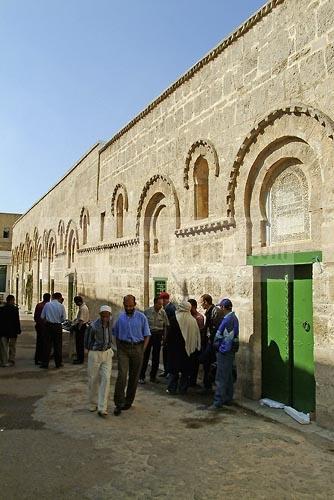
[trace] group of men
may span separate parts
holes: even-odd
[[[89,410],[104,418],[108,415],[112,361],[114,353],[113,336],[116,340],[118,364],[118,373],[114,391],[115,417],[130,408],[135,398],[138,382],[142,384],[146,383],[146,373],[151,354],[150,382],[158,383],[157,377],[162,346],[164,370],[159,377],[168,377],[167,394],[185,393],[189,386],[197,386],[199,366],[203,364],[203,392],[210,394],[214,380],[216,385],[213,403],[207,409],[218,409],[232,401],[233,395],[233,381],[234,356],[239,344],[239,326],[237,318],[232,310],[232,302],[228,299],[222,299],[218,305],[214,305],[211,295],[205,294],[201,296],[201,305],[205,312],[203,316],[197,309],[197,300],[190,299],[177,305],[173,304],[167,292],[161,292],[154,300],[154,304],[142,313],[136,309],[136,298],[132,295],[126,295],[123,300],[123,310],[113,324],[111,307],[106,304],[100,307],[99,317],[94,321],[89,321],[89,310],[81,296],[75,296],[74,301],[78,308],[77,317],[72,323],[70,336],[75,338],[76,353],[75,364],[84,364],[85,348],[88,352],[88,367]],[[44,294],[43,301],[37,304],[34,315],[36,326],[36,342],[35,363],[44,369],[48,369],[52,349],[56,369],[62,367],[62,330],[66,315],[61,293],[57,292],[52,295]],[[0,311],[2,318],[0,324],[5,326],[7,337],[1,332],[1,366],[7,366],[9,362],[14,363],[16,337],[20,332],[18,309],[13,296],[8,296],[6,305]]]
[[[207,410],[217,410],[231,403],[233,396],[233,384],[235,380],[233,376],[234,358],[239,346],[239,324],[229,299],[224,299],[215,307],[211,296],[206,294],[201,297],[201,304],[205,312],[205,317],[197,311],[197,303],[194,298],[176,305],[170,303],[168,292],[163,292],[155,298],[153,305],[142,313],[136,309],[136,298],[132,295],[125,296],[123,300],[124,309],[112,327],[112,311],[108,305],[101,306],[99,318],[87,326],[85,338],[85,346],[88,351],[88,370],[90,411],[97,411],[99,416],[107,417],[113,352],[113,335],[116,340],[118,364],[118,373],[115,386],[114,397],[115,406],[114,415],[118,416],[124,411],[130,409],[134,401],[138,383],[146,384],[146,373],[150,356],[152,351],[150,378],[151,383],[157,383],[161,345],[163,349],[164,372],[159,376],[168,378],[167,392],[171,394],[178,392],[185,393],[188,387],[196,385],[200,362],[204,371],[203,389],[204,393],[211,393],[214,379],[216,386],[213,403],[207,406]],[[211,376],[215,368],[215,377]]]

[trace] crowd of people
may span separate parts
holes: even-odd
[[[159,376],[167,379],[167,394],[185,394],[189,387],[198,387],[199,366],[203,365],[203,384],[201,391],[206,394],[214,394],[212,404],[205,406],[207,410],[218,410],[233,401],[233,386],[236,379],[235,355],[239,347],[239,323],[230,299],[224,298],[215,306],[209,293],[202,295],[200,300],[204,315],[197,310],[197,301],[192,298],[176,304],[170,301],[170,295],[163,291],[155,298],[152,306],[142,312],[136,308],[136,298],[132,295],[126,295],[123,300],[123,310],[114,322],[112,316],[112,308],[108,305],[101,305],[97,320],[90,321],[89,309],[81,296],[75,296],[74,301],[79,310],[74,322],[67,322],[62,294],[57,292],[52,295],[45,293],[42,301],[36,305],[34,315],[36,335],[35,364],[44,370],[49,368],[50,359],[54,358],[55,368],[63,367],[62,350],[62,338],[64,325],[68,323],[70,356],[75,352],[73,364],[83,364],[85,359],[85,348],[88,352],[87,372],[88,376],[89,410],[104,418],[108,415],[108,406],[113,355],[116,350],[118,363],[114,395],[114,415],[118,416],[131,407],[135,398],[138,383],[145,384],[150,357],[151,361],[149,376],[150,383],[160,383],[158,378],[161,350],[164,370]],[[8,295],[5,305],[0,308],[0,367],[6,367],[15,365],[16,340],[21,331],[18,309],[13,295]]]

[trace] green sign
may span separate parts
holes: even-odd
[[[163,292],[167,290],[167,279],[165,278],[154,278],[154,297],[158,296],[161,292]]]

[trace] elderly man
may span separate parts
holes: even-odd
[[[39,366],[42,368],[48,369],[51,347],[53,344],[55,364],[56,368],[59,368],[63,366],[62,361],[62,323],[65,321],[66,315],[65,309],[63,303],[63,298],[61,293],[57,292],[52,295],[52,300],[44,305],[41,315],[41,319],[45,321],[45,350],[43,363]]]
[[[134,295],[126,295],[123,300],[124,312],[121,312],[118,319],[115,324],[113,330],[117,343],[118,369],[118,375],[115,388],[114,398],[115,406],[114,415],[119,416],[122,410],[127,410],[131,407],[134,400],[138,383],[144,352],[148,344],[151,335],[148,322],[146,316],[141,312],[136,310],[136,301]],[[124,390],[127,384],[126,396]]]
[[[163,300],[159,297],[154,297],[154,305],[144,311],[145,316],[147,317],[151,334],[148,345],[144,353],[144,358],[139,380],[139,383],[144,384],[146,372],[151,351],[152,349],[152,362],[150,374],[150,381],[154,383],[158,382],[156,378],[159,366],[161,344],[166,335],[169,324],[168,318],[163,306]]]
[[[75,332],[75,336],[76,352],[77,358],[73,362],[73,364],[84,364],[84,339],[86,327],[89,320],[89,310],[82,297],[80,296],[74,297],[74,302],[79,309],[78,310],[77,316],[73,323],[73,327]]]
[[[219,410],[222,406],[231,404],[233,397],[233,377],[232,373],[235,354],[238,350],[239,344],[239,322],[237,317],[232,310],[232,303],[230,299],[226,298],[219,303],[224,317],[217,330],[215,335],[214,344],[217,354],[216,389],[212,405],[208,407],[208,410]]]
[[[86,329],[84,345],[88,352],[88,370],[89,392],[89,410],[93,412],[98,410],[98,415],[103,418],[107,417],[108,402],[110,391],[110,384],[112,365],[112,359],[113,355],[112,344],[111,308],[107,305],[100,306],[100,317],[90,324]]]

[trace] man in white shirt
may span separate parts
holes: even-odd
[[[77,358],[73,362],[73,364],[84,364],[84,339],[86,327],[89,320],[89,310],[82,297],[77,295],[74,299],[75,304],[79,307],[78,313],[73,325],[75,333],[76,352]]]
[[[54,356],[56,368],[59,368],[63,366],[62,361],[62,324],[66,318],[66,314],[64,306],[62,303],[63,299],[61,293],[57,292],[52,295],[52,301],[45,304],[40,318],[45,321],[45,350],[43,363],[39,366],[42,368],[48,369],[51,347],[53,345],[54,352]]]

